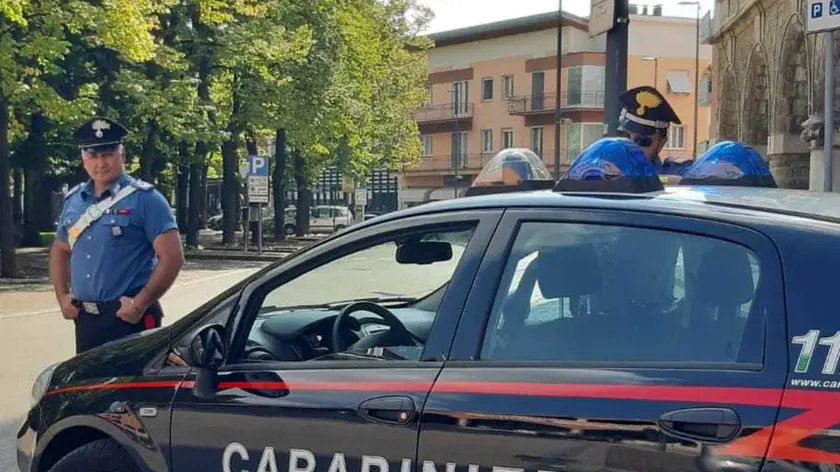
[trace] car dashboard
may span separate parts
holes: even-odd
[[[341,311],[325,309],[280,309],[262,314],[256,319],[250,333],[246,347],[245,358],[251,361],[292,361],[296,362],[314,360],[334,354],[332,346],[332,334],[334,322]],[[344,340],[350,351],[354,343],[376,334],[389,331],[389,327],[376,313],[360,310],[349,315],[352,334],[347,333],[348,338]],[[423,342],[427,339],[435,317],[435,312],[414,308],[391,308],[390,310],[414,337]]]

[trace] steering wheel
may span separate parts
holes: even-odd
[[[349,315],[357,311],[368,311],[380,316],[390,328],[389,335],[400,341],[408,342],[411,345],[419,345],[419,341],[391,311],[384,307],[373,302],[365,301],[350,303],[350,304],[343,308],[336,318],[332,330],[332,344],[333,352],[342,352],[350,345],[343,345],[345,344],[341,335],[342,330],[346,329],[346,321]]]

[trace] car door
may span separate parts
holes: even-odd
[[[171,434],[173,471],[205,470],[252,471],[412,472],[416,454],[420,412],[452,340],[459,316],[482,257],[502,212],[496,210],[436,214],[386,222],[330,239],[257,279],[245,289],[235,314],[226,325],[227,352],[209,394],[197,386],[204,383],[194,369],[174,400]],[[350,300],[371,300],[393,314],[413,337],[413,342],[398,342],[390,337],[403,333],[393,325],[376,324],[377,314],[370,307],[344,317],[348,327],[334,319]],[[360,339],[351,349],[344,345],[356,339]]]
[[[432,390],[423,413],[417,462],[428,465],[424,472],[450,470],[541,471],[707,472],[717,470],[759,471],[777,415],[787,371],[784,301],[780,262],[773,243],[755,231],[724,223],[672,216],[617,211],[525,210],[506,212],[468,298],[450,356]]]

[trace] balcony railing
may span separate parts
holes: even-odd
[[[548,94],[519,96],[507,99],[508,109],[509,113],[513,115],[521,115],[553,113],[557,104],[557,94],[553,93]],[[604,92],[600,91],[596,92],[583,92],[576,91],[561,93],[560,109],[581,108],[603,109],[604,105]]]
[[[479,172],[499,151],[484,153],[470,153],[459,156],[447,154],[422,157],[412,166],[404,165],[403,172],[453,172],[457,169],[463,173],[475,174]],[[542,150],[542,157],[543,161],[548,168],[553,167],[554,157],[554,150]],[[568,158],[568,150],[562,148],[560,152],[561,159],[561,163],[566,163]]]
[[[459,119],[472,118],[473,114],[473,103],[462,103],[452,104],[428,106],[417,109],[414,113],[414,120],[418,122],[433,122],[454,121]]]

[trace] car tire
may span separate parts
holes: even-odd
[[[139,468],[123,447],[111,439],[101,439],[86,444],[72,451],[61,459],[51,468],[48,472],[75,472],[79,471],[94,472],[139,472]]]
[[[296,230],[295,226],[291,225],[285,225],[284,228],[286,236],[291,236],[295,235]]]

